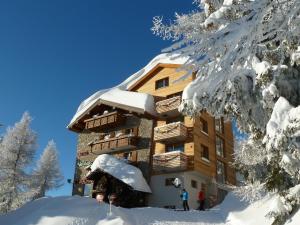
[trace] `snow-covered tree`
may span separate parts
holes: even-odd
[[[33,197],[35,198],[39,198],[45,196],[46,191],[50,190],[51,189],[57,188],[63,185],[62,180],[63,182],[63,176],[62,176],[59,164],[57,150],[55,142],[51,139],[46,147],[41,157],[37,163],[37,167],[34,172],[33,174],[35,182],[34,181],[33,188],[37,190],[37,194]]]
[[[27,172],[28,166],[32,163],[36,149],[36,134],[30,129],[31,117],[26,111],[23,115],[21,120],[14,125],[14,127],[8,128],[6,133],[3,137],[2,141],[0,144],[0,197],[1,195],[0,204],[0,208],[1,212],[7,212],[17,208],[27,201],[31,199],[32,195],[32,191],[28,188],[31,182],[31,176]]]
[[[154,17],[153,32],[165,39],[172,39],[175,43],[164,51],[176,53],[180,56],[188,56],[190,60],[185,67],[197,71],[197,77],[184,91],[182,104],[180,108],[183,113],[194,115],[205,109],[213,115],[236,119],[239,129],[247,133],[249,137],[236,157],[238,168],[244,173],[248,187],[254,184],[256,191],[270,191],[278,193],[280,197],[272,210],[277,222],[281,221],[296,208],[299,206],[300,176],[300,52],[300,0],[295,0],[196,0],[197,9],[189,14],[177,15],[173,24],[164,25],[162,17]]]

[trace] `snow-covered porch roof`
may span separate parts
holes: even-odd
[[[115,157],[111,155],[106,154],[102,154],[97,157],[91,166],[91,174],[95,171],[100,170],[112,176],[130,186],[135,190],[148,193],[151,193],[151,190],[144,177],[140,169],[134,166],[130,165],[123,161],[118,159]]]

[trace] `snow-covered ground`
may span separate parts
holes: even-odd
[[[3,216],[0,216],[0,224],[3,225],[145,225],[149,224],[156,225],[211,225],[215,224],[220,225],[270,225],[272,220],[265,217],[270,205],[274,199],[269,197],[249,205],[241,201],[233,195],[229,194],[221,205],[205,212],[193,210],[188,212],[171,210],[158,208],[143,208],[127,209],[116,207],[112,207],[112,215],[108,216],[109,206],[106,204],[99,205],[94,199],[83,197],[49,197],[40,199],[27,204],[22,208]],[[294,215],[294,217],[285,225],[300,225],[300,211]]]

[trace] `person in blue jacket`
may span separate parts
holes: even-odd
[[[183,206],[185,212],[186,210],[189,211],[189,207],[188,202],[189,195],[187,191],[184,189],[183,190],[183,191],[181,195],[181,197],[183,201]]]

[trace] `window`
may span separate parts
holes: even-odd
[[[178,151],[183,152],[184,152],[184,144],[169,144],[171,145],[166,145],[166,152]]]
[[[169,124],[169,123],[180,122],[184,122],[184,116],[177,116],[179,117],[171,118],[167,119],[166,123]]]
[[[202,118],[200,118],[201,127],[201,131],[202,131],[207,134],[208,134],[208,125],[207,121]]]
[[[123,158],[126,160],[130,160],[132,156],[132,152],[126,152],[124,153],[123,154]]]
[[[193,180],[191,180],[191,187],[193,188],[197,188],[197,181]]]
[[[218,136],[216,136],[216,154],[221,157],[225,157],[224,150],[224,143],[223,139]]]
[[[93,186],[92,188],[92,184],[84,184],[84,191],[83,196],[90,196],[91,197]]]
[[[219,119],[215,119],[215,127],[216,131],[223,134],[224,132],[223,119],[221,118]]]
[[[209,161],[209,150],[207,146],[203,145],[201,145],[201,156],[203,160],[208,161]]]
[[[175,178],[166,178],[165,181],[165,186],[173,186],[173,181],[174,183]]]
[[[167,96],[167,99],[179,96],[182,96],[182,92],[178,92]]]
[[[163,88],[169,86],[169,78],[167,77],[168,78],[161,79],[156,81],[155,84],[155,89],[158,89]]]
[[[226,180],[225,173],[225,164],[222,162],[218,160],[217,161],[217,182],[222,183],[224,184]]]

